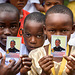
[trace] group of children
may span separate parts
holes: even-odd
[[[63,5],[63,0],[57,0],[57,2],[55,3],[56,0],[45,0],[45,5],[46,11],[46,15],[41,14],[43,13],[38,12],[34,12],[23,18],[20,17],[23,6],[19,9],[20,5],[19,4],[15,4],[17,3],[16,0],[10,0],[11,4],[6,3],[0,4],[0,53],[1,51],[0,56],[1,61],[0,66],[0,75],[14,75],[18,74],[23,75],[56,75],[75,75],[75,54],[74,47],[72,51],[71,48],[71,46],[67,45],[67,51],[65,56],[62,57],[64,58],[58,57],[52,57],[54,56],[50,54],[51,46],[50,44],[45,46],[43,46],[44,42],[47,36],[50,43],[51,41],[51,35],[66,35],[68,40],[67,43],[69,40],[70,36],[73,32],[74,27],[73,23],[74,25],[73,19],[73,15],[70,9]],[[20,26],[20,21],[22,24],[22,28],[23,26],[22,33],[24,39],[25,45],[23,43],[23,46],[21,50],[21,55],[19,59],[16,63],[16,65],[14,60],[10,60],[7,66],[5,63],[5,57],[6,51],[5,53],[6,48],[6,44],[7,36],[17,36],[18,30]],[[24,6],[26,4],[25,2]],[[53,1],[55,2],[50,2]],[[46,7],[50,7],[48,8]],[[28,55],[29,53],[29,57]],[[55,5],[57,6],[54,6]],[[23,13],[22,14],[23,16]]]

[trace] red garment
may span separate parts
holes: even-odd
[[[30,13],[24,10],[22,10],[23,12],[23,18],[20,19],[21,25],[18,31],[17,37],[22,37],[22,42],[24,45],[24,40],[23,36],[20,36],[19,32],[22,33],[22,30],[20,30],[24,28],[23,27],[25,17]]]

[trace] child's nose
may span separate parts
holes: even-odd
[[[58,30],[55,35],[61,35],[61,34]]]
[[[10,30],[11,29],[8,28],[4,29],[4,33],[5,35],[10,36],[11,34]]]
[[[32,44],[36,44],[36,38],[32,36],[30,40],[31,45]]]

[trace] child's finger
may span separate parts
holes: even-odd
[[[20,72],[21,67],[22,69],[22,64],[15,70],[15,74],[18,74],[16,73]]]
[[[32,64],[31,62],[23,62],[23,65],[26,65],[30,67]]]
[[[43,67],[41,68],[48,67],[50,65],[54,65],[53,60],[52,62],[50,61],[45,64],[41,66]]]
[[[5,64],[5,62],[6,56],[4,55],[1,61],[1,64]]]
[[[73,68],[67,64],[66,66],[71,72],[73,69]]]
[[[70,55],[73,56],[75,59],[75,54]]]
[[[23,57],[22,60],[23,61],[32,61],[32,59],[27,57]]]
[[[13,66],[12,70],[14,71],[19,67],[21,63],[21,59],[19,59],[19,61]]]
[[[28,55],[24,55],[20,56],[21,58],[26,57],[28,57]]]
[[[68,61],[69,61],[73,60],[69,57],[64,55],[63,57]]]
[[[8,68],[12,68],[15,64],[15,62],[17,61],[13,60],[8,64]]]
[[[42,64],[45,64],[50,61],[54,61],[53,60],[52,58],[45,58],[43,61],[39,62],[40,67]]]
[[[73,63],[71,62],[73,61],[68,61],[67,64],[68,65],[72,67],[72,69],[75,69],[75,67]]]

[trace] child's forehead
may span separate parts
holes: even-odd
[[[25,27],[39,27],[43,26],[43,22],[39,22],[35,20],[27,20],[25,24]]]
[[[67,14],[63,13],[51,13],[46,16],[46,20],[44,21],[48,20],[49,22],[56,20],[57,22],[57,20],[62,21],[60,20],[67,21],[71,20],[72,22],[72,18]],[[66,18],[66,19],[65,20],[65,18]],[[50,20],[51,21],[49,21],[49,20]]]

